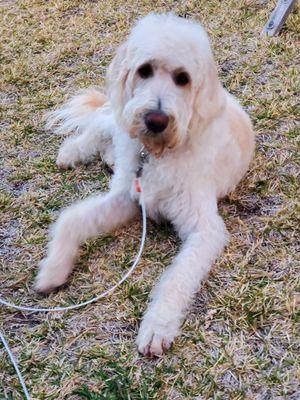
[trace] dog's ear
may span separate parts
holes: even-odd
[[[113,59],[108,69],[107,75],[108,91],[109,100],[112,102],[113,108],[119,118],[122,109],[126,101],[126,84],[129,73],[128,61],[127,56],[127,42],[124,42],[117,50],[116,54]]]
[[[204,123],[208,122],[216,116],[222,109],[225,103],[225,99],[224,90],[218,77],[217,68],[213,60],[210,60],[204,67],[201,72],[202,77],[201,77],[199,86],[196,90],[194,106],[194,112]]]

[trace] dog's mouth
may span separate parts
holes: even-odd
[[[132,138],[139,138],[139,139],[145,147],[149,153],[153,154],[156,157],[161,157],[167,150],[171,150],[175,148],[179,142],[179,139],[174,118],[172,118],[168,126],[163,132],[157,133],[151,131],[142,123],[140,121],[132,126],[129,133]]]
[[[141,141],[148,151],[156,157],[162,156],[167,150],[171,150],[175,148],[178,141],[175,132],[171,133],[167,131],[158,135],[154,135],[150,132],[143,132],[139,133],[139,137]]]

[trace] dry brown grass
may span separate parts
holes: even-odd
[[[158,227],[150,223],[146,249],[139,270],[113,297],[83,310],[65,314],[31,315],[0,309],[0,329],[6,333],[34,399],[260,399],[299,399],[299,357],[296,324],[297,285],[299,280],[297,201],[298,190],[297,129],[296,115],[299,51],[297,47],[299,12],[291,15],[281,35],[271,39],[260,39],[260,33],[276,1],[147,1],[27,1],[2,1],[1,12],[1,95],[3,115],[1,123],[1,250],[1,295],[17,303],[50,306],[84,300],[101,291],[129,266],[139,241],[141,223],[87,243],[68,287],[42,300],[31,289],[38,262],[44,253],[48,228],[61,207],[92,192],[106,189],[110,174],[100,162],[63,173],[57,169],[54,161],[61,139],[43,132],[42,114],[82,87],[103,84],[105,70],[116,47],[122,40],[135,20],[150,11],[172,11],[201,21],[210,34],[224,85],[238,97],[251,114],[257,134],[257,152],[250,171],[236,192],[221,202],[220,209],[231,235],[231,242],[201,290],[183,327],[183,334],[165,357],[157,360],[147,360],[138,356],[134,344],[140,317],[153,282],[172,258],[179,245],[170,227]],[[2,349],[0,349],[0,399],[22,399],[23,395],[14,371]],[[80,395],[73,392],[85,386]]]

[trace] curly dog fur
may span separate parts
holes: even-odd
[[[87,162],[98,153],[114,170],[109,193],[97,195],[74,205],[64,210],[53,228],[47,256],[42,262],[36,282],[36,289],[41,292],[49,292],[65,283],[71,271],[79,246],[89,237],[110,231],[134,218],[138,212],[138,196],[134,187],[135,172],[138,166],[140,148],[145,145],[149,153],[149,160],[144,166],[142,178],[147,215],[156,220],[163,218],[171,221],[182,241],[181,249],[170,267],[166,270],[152,294],[150,303],[141,323],[137,339],[138,350],[144,355],[159,355],[168,348],[178,334],[187,309],[195,293],[226,244],[228,237],[224,222],[218,213],[217,200],[234,189],[245,173],[252,158],[254,147],[254,135],[250,120],[236,100],[221,86],[207,35],[198,23],[171,15],[150,14],[138,22],[127,39],[118,49],[108,71],[108,88],[106,96],[93,88],[82,93],[51,114],[48,125],[62,133],[77,132],[64,142],[59,151],[57,163],[61,168],[73,167],[80,162]]]

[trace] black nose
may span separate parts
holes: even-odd
[[[157,110],[159,111],[152,111],[146,114],[144,118],[145,123],[148,130],[154,133],[160,133],[164,131],[167,127],[169,122],[169,117],[164,112]]]

